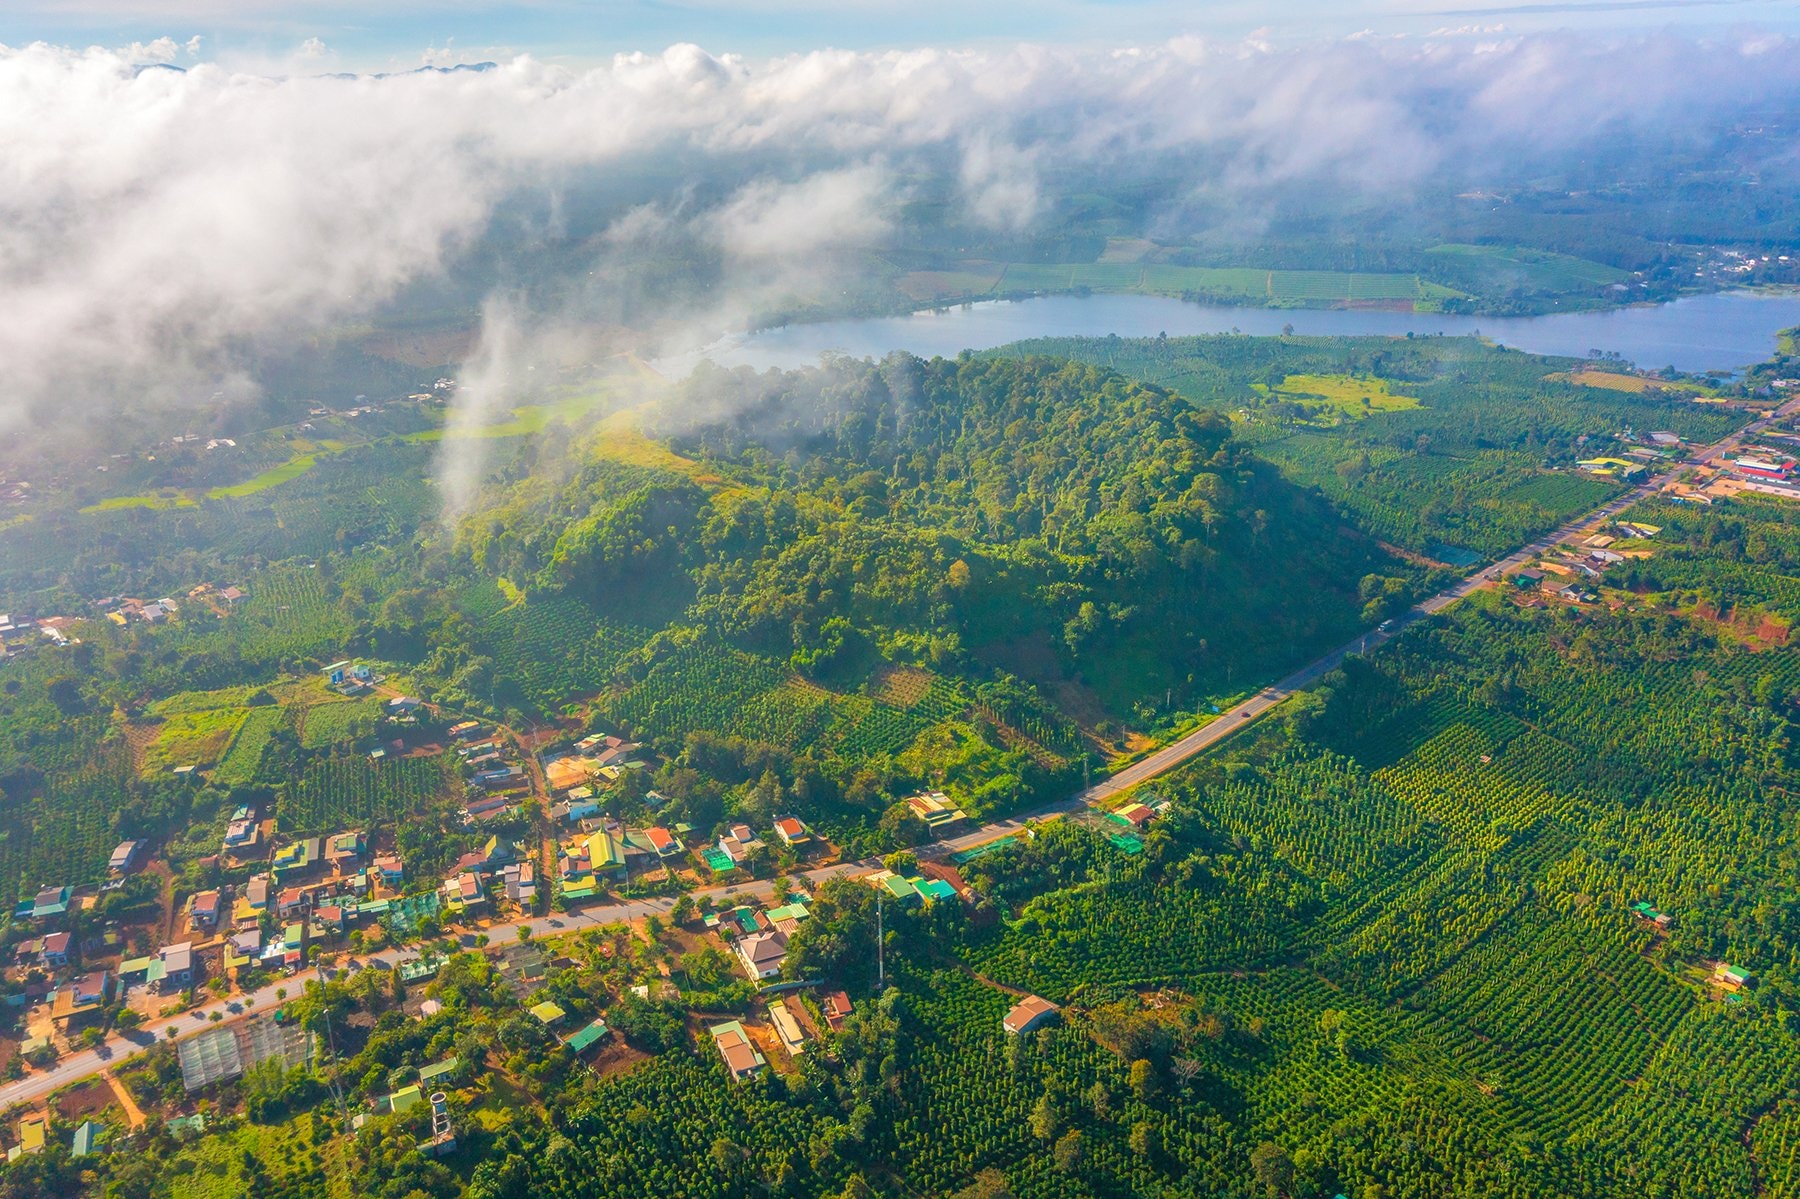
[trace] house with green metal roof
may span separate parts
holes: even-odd
[[[534,1005],[528,1009],[530,1013],[543,1024],[547,1026],[561,1021],[566,1015],[565,1010],[552,1001],[547,1000]]]
[[[428,1086],[439,1079],[447,1079],[454,1075],[461,1063],[458,1057],[453,1056],[443,1061],[419,1068],[418,1080],[422,1088]]]
[[[71,1156],[77,1158],[86,1156],[99,1150],[101,1138],[106,1130],[104,1125],[89,1120],[83,1122],[76,1130],[73,1136],[71,1146]]]
[[[580,1054],[609,1035],[610,1030],[603,1020],[596,1018],[569,1037],[564,1043],[573,1053]]]
[[[188,1116],[169,1117],[165,1122],[165,1128],[175,1139],[180,1140],[199,1135],[204,1132],[206,1122],[203,1114],[198,1113]]]
[[[409,984],[431,978],[437,973],[442,964],[441,959],[430,955],[400,962],[395,968],[402,982]]]
[[[376,1110],[378,1114],[403,1114],[424,1101],[421,1086],[412,1084],[376,1101]]]
[[[805,903],[796,901],[767,909],[762,914],[768,926],[785,932],[792,932],[800,922],[808,918],[809,912]]]

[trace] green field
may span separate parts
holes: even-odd
[[[1418,407],[1420,402],[1414,397],[1393,392],[1390,382],[1381,378],[1323,374],[1300,374],[1285,377],[1269,394],[1307,402],[1319,402],[1352,416],[1361,416],[1376,412],[1398,411]]]
[[[1593,261],[1547,251],[1502,246],[1445,244],[1426,251],[1453,286],[1469,286],[1482,290],[1518,290],[1554,294],[1590,292],[1629,280],[1628,272]]]
[[[206,498],[213,500],[245,497],[292,480],[312,469],[318,459],[318,453],[300,453],[283,463],[239,484],[211,488],[206,493]]]
[[[1191,294],[1226,302],[1283,305],[1415,302],[1431,303],[1458,296],[1459,292],[1413,275],[1323,271],[1196,267],[1151,263],[1004,264],[997,277],[983,272],[955,271],[916,272],[901,278],[901,287],[919,300],[1037,292],[1086,291],[1180,296]]]

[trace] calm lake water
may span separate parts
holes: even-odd
[[[1359,310],[1281,310],[1195,305],[1168,298],[1122,295],[1066,296],[978,303],[944,311],[788,326],[724,338],[697,354],[672,357],[659,364],[667,373],[682,374],[703,356],[723,365],[788,368],[813,364],[825,352],[877,358],[897,349],[923,356],[952,356],[964,349],[985,349],[1028,338],[1056,336],[1174,336],[1231,332],[1272,336],[1291,324],[1296,333],[1311,335],[1484,335],[1501,344],[1535,353],[1582,357],[1595,349],[1614,352],[1643,368],[1673,366],[1683,371],[1732,370],[1769,358],[1779,331],[1800,325],[1800,297],[1726,293],[1603,312],[1567,313],[1522,318],[1474,317]]]

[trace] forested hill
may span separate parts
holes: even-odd
[[[653,431],[716,483],[613,481],[586,472],[557,492],[525,485],[496,509],[549,552],[517,564],[536,571],[538,585],[641,620],[648,602],[691,595],[688,617],[746,648],[828,681],[853,682],[886,660],[981,677],[997,669],[1098,699],[1107,712],[1129,719],[1135,706],[1220,692],[1292,663],[1299,649],[1345,634],[1366,606],[1358,587],[1398,589],[1407,571],[1233,441],[1229,424],[1159,387],[1132,382],[1101,368],[1051,359],[926,361],[898,354],[879,364],[843,361],[789,374],[702,370],[649,419]],[[490,559],[497,536],[492,513],[472,521],[476,557]]]

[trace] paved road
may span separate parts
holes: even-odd
[[[1028,822],[1070,814],[1176,768],[1244,727],[1340,665],[1347,656],[1381,645],[1411,624],[1445,608],[1481,587],[1485,575],[1514,569],[1586,527],[1613,516],[1659,489],[1684,463],[1621,494],[1494,564],[1484,566],[1395,619],[1389,631],[1369,631],[1260,691],[1201,728],[1068,799],[934,843],[928,852],[935,858],[952,854],[1022,830]],[[147,1022],[132,1041],[112,1036],[99,1051],[83,1051],[61,1060],[48,1071],[0,1086],[0,1107],[40,1099],[52,1091],[102,1071],[135,1054],[171,1027],[188,1036],[213,1026],[208,1018],[215,1009],[228,1021],[278,1006],[277,990],[299,993],[304,975],[272,983],[247,997],[205,1004],[193,1015]],[[592,906],[524,921],[536,937],[670,913],[675,901],[667,897]],[[1707,460],[1729,453],[1776,420],[1800,412],[1800,398],[1768,417],[1754,422],[1689,459]],[[772,883],[766,881],[696,890],[692,898],[736,896],[763,899],[772,895]],[[873,871],[880,863],[868,859],[812,870],[797,876],[816,884],[832,877]],[[489,947],[501,948],[518,940],[516,923],[486,929]],[[417,950],[390,950],[370,956],[367,963],[391,965],[418,957]],[[475,946],[473,934],[463,936],[465,946]]]

